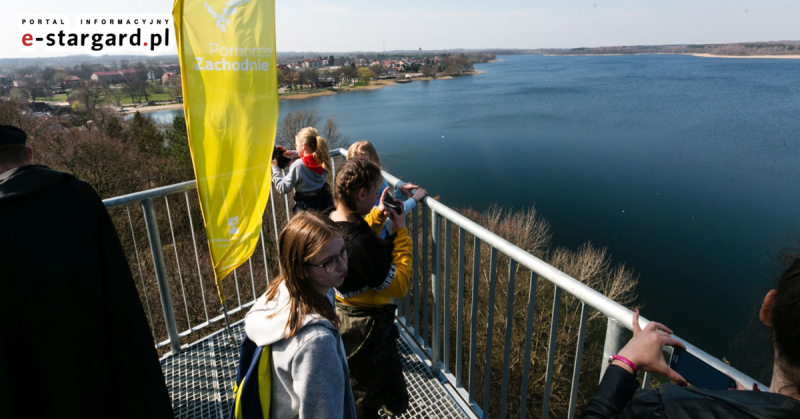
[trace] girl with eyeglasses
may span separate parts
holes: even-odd
[[[279,258],[281,273],[269,285],[265,294],[257,300],[245,319],[245,333],[240,352],[240,363],[234,392],[236,400],[232,418],[263,418],[263,411],[269,409],[269,418],[355,418],[355,404],[349,381],[350,373],[339,329],[340,323],[335,312],[333,287],[341,285],[348,271],[347,263],[350,246],[326,218],[307,212],[302,212],[294,216],[279,236]]]
[[[347,161],[337,172],[335,182],[335,210],[330,213],[330,218],[352,244],[347,273],[343,283],[336,287],[337,310],[343,341],[351,370],[351,383],[355,397],[358,418],[375,418],[382,407],[387,415],[399,415],[407,410],[408,396],[402,372],[402,364],[394,341],[400,335],[394,323],[395,305],[391,304],[391,299],[404,297],[409,290],[412,262],[411,247],[404,216],[383,205],[383,197],[388,193],[389,187],[381,191],[382,178],[380,168],[369,160],[356,158]],[[388,216],[394,227],[394,234],[383,240],[378,236]],[[381,204],[374,206],[379,197]]]

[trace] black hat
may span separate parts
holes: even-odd
[[[5,125],[0,125],[0,146],[7,145],[16,144],[25,145],[26,141],[26,133],[17,127]]]

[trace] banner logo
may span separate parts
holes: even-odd
[[[227,17],[233,16],[236,11],[238,7],[244,4],[249,3],[249,0],[230,0],[225,3],[225,7],[222,9],[222,13],[218,15],[214,10],[210,4],[206,3],[204,5],[208,11],[215,20],[217,25],[223,33],[226,31],[226,26],[230,25],[230,21]]]

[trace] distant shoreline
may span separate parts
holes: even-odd
[[[347,87],[337,91],[325,91],[292,95],[290,96],[278,97],[282,100],[299,100],[316,97],[327,96],[343,92],[363,90],[377,90],[387,86],[400,84],[390,79],[388,80],[376,80],[367,85],[363,86]],[[427,77],[414,78],[412,82],[438,80],[445,80],[454,78],[454,76],[443,76],[435,78]],[[484,71],[474,70],[474,71],[463,73],[462,75],[484,74]]]
[[[332,91],[328,90],[324,91],[309,93],[303,93],[286,96],[279,96],[279,100],[299,100],[316,97],[328,96],[343,92],[365,90],[377,90],[387,86],[400,84],[391,79],[389,80],[377,80],[372,82],[368,85],[363,86],[349,87],[336,91]],[[132,108],[126,108],[124,112],[118,112],[122,115],[128,115],[136,112],[147,113],[169,110],[184,109],[184,103],[177,104],[171,104],[151,106],[144,106]],[[437,78],[427,77],[414,78],[414,82],[420,81],[441,80],[445,80],[455,78],[452,76],[442,76]],[[461,74],[463,75],[484,74],[484,71],[477,70]]]
[[[146,106],[131,108],[126,108],[124,112],[119,112],[119,114],[124,115],[132,114],[136,112],[144,113],[148,113],[160,111],[169,110],[183,109],[184,105],[183,103],[176,103],[178,104],[173,104],[150,106]],[[112,107],[115,109],[117,107]]]
[[[712,58],[722,58],[745,59],[749,58],[758,59],[800,59],[800,55],[763,55],[745,56],[723,55],[719,55],[700,53],[692,53],[690,54],[680,54],[683,55],[690,55],[699,57]]]
[[[636,53],[632,54],[543,54],[546,56],[622,56],[645,55],[685,55],[706,58],[719,58],[742,59],[800,59],[800,55],[753,55],[749,56],[733,55],[719,55],[703,53]]]

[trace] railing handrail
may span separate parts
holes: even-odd
[[[429,196],[424,198],[423,203],[445,218],[481,240],[502,252],[519,263],[601,313],[617,322],[627,329],[632,331],[633,317],[633,311],[629,309],[520,248]],[[676,335],[671,335],[677,340],[684,344],[688,351],[710,365],[728,375],[749,388],[756,384],[765,391],[768,387],[723,362]],[[400,179],[383,170],[382,172],[388,183],[395,187],[403,183]],[[640,315],[639,320],[640,327],[644,328],[651,321]]]
[[[175,193],[196,189],[196,180],[193,179],[185,182],[128,194],[103,200],[103,202],[106,208],[112,208],[142,201],[149,198],[151,199],[166,196]]]

